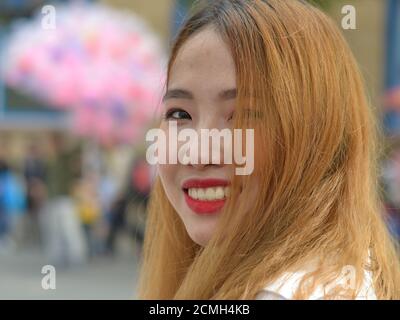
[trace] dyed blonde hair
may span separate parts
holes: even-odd
[[[304,2],[293,0],[217,0],[199,4],[198,9],[184,25],[174,44],[168,68],[168,76],[180,48],[195,34],[209,26],[222,36],[231,49],[236,68],[238,94],[234,122],[236,128],[255,128],[255,169],[251,176],[233,176],[231,196],[228,200],[220,217],[216,232],[205,247],[198,246],[189,237],[181,220],[167,198],[159,179],[155,183],[150,202],[139,288],[139,299],[253,299],[259,290],[287,271],[296,270],[314,260],[316,269],[305,275],[294,298],[308,298],[316,286],[326,286],[337,278],[344,266],[351,265],[356,269],[356,288],[333,293],[325,298],[345,297],[354,299],[364,278],[364,270],[371,271],[376,294],[379,299],[400,299],[400,269],[398,255],[383,218],[384,210],[379,193],[378,180],[379,130],[374,109],[369,105],[359,70],[351,52],[334,22],[318,9]],[[253,181],[259,182],[256,200],[249,210],[246,201],[254,191],[249,184]],[[254,111],[251,117],[247,109]]]

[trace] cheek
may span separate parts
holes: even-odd
[[[171,165],[167,164],[163,165],[159,164],[161,165],[158,165],[158,170],[161,181],[164,188],[164,190],[171,203],[175,202],[178,195],[179,187],[178,181],[176,179],[178,171],[178,166],[176,165]]]
[[[158,167],[158,171],[163,184],[165,189],[166,189],[172,185],[174,175],[176,172],[176,166],[167,164],[159,164]]]
[[[184,143],[177,140],[177,136],[179,132],[179,128],[172,129],[171,133],[170,131],[169,124],[168,122],[164,122],[160,127],[161,131],[162,130],[165,137],[165,157],[166,162],[171,164],[171,165],[179,163],[177,161],[178,150],[180,146],[180,145]],[[170,169],[165,169],[168,170]]]

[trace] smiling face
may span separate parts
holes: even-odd
[[[177,121],[178,131],[186,128],[195,130],[200,134],[200,129],[219,129],[232,128],[232,117],[235,106],[236,86],[235,65],[229,47],[212,28],[208,27],[191,37],[180,49],[170,71],[168,90],[164,100],[164,118],[160,127],[168,134],[170,121]],[[229,184],[234,171],[233,165],[220,163],[204,162],[204,154],[199,152],[198,164],[190,163],[186,165],[180,163],[176,164],[159,165],[159,173],[166,195],[182,220],[190,237],[198,244],[205,245],[213,234],[221,210],[229,193]]]

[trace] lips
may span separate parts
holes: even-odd
[[[196,188],[201,188],[216,187],[220,186],[224,187],[229,185],[229,181],[221,179],[189,179],[184,182],[182,186],[183,189]]]
[[[221,179],[190,179],[183,182],[182,188],[184,192],[185,200],[187,204],[191,210],[198,214],[211,214],[216,213],[222,209],[225,203],[226,199],[225,194],[221,200],[221,188],[226,190],[227,186],[229,185],[229,181]],[[189,193],[189,189],[196,191],[201,195],[196,199],[190,196]],[[197,192],[190,192],[193,196],[195,193],[197,197]],[[217,193],[213,192],[218,189]],[[205,191],[207,195],[204,193]]]

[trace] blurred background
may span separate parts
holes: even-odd
[[[166,63],[170,44],[194,1],[188,0],[118,0],[88,1],[0,0],[0,299],[135,299],[138,260],[141,255],[147,200],[155,170],[146,163],[144,137],[146,130],[154,125],[165,81]],[[386,208],[384,214],[394,236],[400,239],[400,0],[321,0],[313,1],[329,14],[341,28],[343,6],[352,5],[356,10],[356,29],[342,30],[360,65],[366,82],[371,103],[379,109],[379,122],[385,135],[382,145],[385,151],[381,163],[381,189]],[[45,290],[42,286],[42,269],[47,264],[56,268],[56,289]]]

